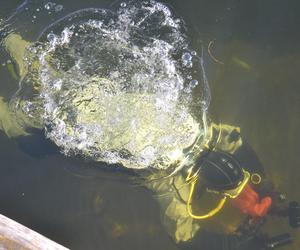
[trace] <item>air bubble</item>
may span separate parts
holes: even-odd
[[[192,68],[193,66],[193,65],[192,61],[189,61],[184,65],[188,68]]]
[[[182,55],[182,60],[183,66],[188,67],[186,68],[191,68],[193,65],[192,60],[193,58],[191,54],[187,52]]]
[[[190,82],[190,86],[193,88],[197,86],[199,82],[198,81],[194,79],[195,80],[193,80]]]
[[[46,3],[48,4],[45,4],[44,8],[47,10],[50,10],[51,8],[51,7],[50,3]]]
[[[60,12],[63,8],[63,5],[57,5],[56,7],[55,5],[55,10],[56,12]]]
[[[192,57],[190,53],[184,53],[182,56],[182,60],[184,61],[188,61],[192,60]]]
[[[127,6],[125,2],[123,2],[119,5],[123,8],[125,8]]]
[[[56,39],[56,35],[53,33],[49,33],[47,36],[47,40],[50,42],[54,41]]]
[[[49,2],[45,4],[44,7],[46,10],[50,10],[57,4],[50,2]]]

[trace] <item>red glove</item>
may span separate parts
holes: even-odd
[[[259,195],[255,192],[249,184],[247,184],[240,194],[239,195],[239,196],[234,199],[231,200],[234,205],[235,206],[239,208],[243,213],[250,215],[254,217],[264,217],[267,213],[272,203],[272,201],[271,197],[267,196],[261,199],[260,199]]]

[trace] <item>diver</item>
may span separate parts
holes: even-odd
[[[246,141],[242,140],[239,128],[227,125],[217,125],[212,123],[210,127],[210,137],[204,149],[197,153],[197,144],[193,145],[192,149],[187,149],[188,153],[186,157],[189,158],[189,167],[187,171],[171,177],[172,181],[168,181],[164,184],[172,187],[169,191],[169,196],[163,193],[167,188],[162,183],[158,184],[155,180],[148,183],[147,187],[154,190],[156,194],[161,192],[161,196],[156,196],[165,211],[163,218],[171,235],[182,249],[225,250],[234,250],[273,249],[292,242],[291,236],[287,233],[271,237],[262,232],[261,228],[266,221],[267,216],[283,216],[288,217],[290,226],[296,229],[300,224],[300,215],[299,204],[293,201],[286,205],[283,195],[275,191],[273,185],[266,177],[265,171],[255,153]],[[220,219],[224,228],[217,232],[209,230],[209,223],[215,224]],[[198,208],[205,204],[209,204],[215,208]],[[230,214],[228,210],[232,210],[234,215]],[[235,218],[240,216],[239,221]],[[213,197],[213,201],[208,200]],[[226,206],[227,199],[229,204]]]

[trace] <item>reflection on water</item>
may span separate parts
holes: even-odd
[[[217,4],[210,1],[195,1],[186,4],[182,1],[168,1],[178,14],[197,30],[192,37],[195,42],[200,37],[207,47],[209,41],[216,39],[213,48],[214,56],[222,61],[224,65],[217,64],[207,56],[208,74],[212,90],[212,104],[209,111],[215,119],[230,124],[239,125],[245,138],[249,141],[260,157],[269,175],[280,190],[286,193],[288,199],[300,200],[299,192],[295,192],[300,177],[299,170],[298,147],[300,119],[299,114],[299,89],[297,69],[300,65],[298,25],[296,11],[298,3],[290,2],[288,6],[278,1],[272,2],[252,1],[248,4],[237,1],[226,1]],[[1,187],[0,195],[1,201],[0,212],[5,214],[65,245],[76,249],[177,249],[160,226],[159,210],[148,191],[134,186],[127,173],[111,172],[97,168],[95,164],[65,158],[57,154],[50,154],[40,159],[34,158],[26,154],[17,147],[14,142],[1,135]],[[53,19],[70,11],[85,7],[104,7],[110,5],[109,1],[57,1],[64,6],[61,11],[49,14]],[[0,67],[1,78],[0,93],[6,97],[10,96],[16,89],[14,80],[9,74],[6,67]],[[286,221],[270,221],[266,226],[265,230],[273,234],[289,231]],[[20,1],[6,1],[6,10],[10,12],[18,5]],[[47,22],[40,10],[36,15],[39,23]],[[37,28],[28,23],[29,35]],[[300,245],[299,239],[293,246],[297,250]],[[1,58],[1,63],[6,62],[6,58]],[[300,237],[295,231],[296,240]]]

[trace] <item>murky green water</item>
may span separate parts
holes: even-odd
[[[212,96],[209,112],[213,119],[240,127],[243,135],[255,149],[268,174],[280,191],[284,192],[289,200],[300,200],[298,189],[300,178],[298,148],[300,120],[299,109],[300,105],[298,77],[298,69],[300,65],[299,42],[300,34],[298,30],[300,23],[299,10],[300,4],[295,1],[229,1],[200,1],[192,0],[187,2],[181,1],[166,1],[174,10],[176,14],[185,20],[195,49],[200,52],[200,39],[207,50],[210,41],[215,41],[210,48],[213,55],[224,64],[216,63],[207,53],[205,60]],[[30,141],[23,140],[21,144],[1,134],[0,145],[1,170],[0,193],[0,212],[72,249],[163,249],[177,249],[161,224],[158,206],[147,189],[137,186],[132,178],[133,173],[108,169],[103,164],[67,158],[56,152],[51,145],[45,145],[44,141],[34,143],[38,147],[32,148]],[[55,2],[63,5],[63,9],[55,13],[44,15],[36,12],[36,21],[39,25],[28,23],[29,34],[37,32],[37,28],[49,23],[49,19],[54,20],[74,10],[89,7],[109,8],[112,1],[62,1]],[[300,249],[300,233],[290,230],[286,221],[273,218],[268,221],[265,230],[272,235],[284,232],[291,232],[297,241],[292,245],[285,249]],[[0,66],[0,89],[1,96],[7,97],[16,91],[15,81],[5,66]],[[22,1],[1,0],[0,18],[6,17],[20,5]],[[31,2],[40,3],[45,3],[37,0]],[[1,63],[6,61],[5,57],[1,59]],[[41,140],[42,136],[35,139]]]

